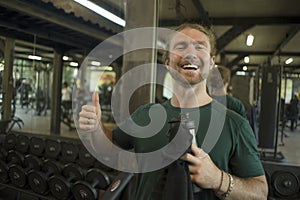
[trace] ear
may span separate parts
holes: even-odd
[[[215,56],[211,56],[210,63],[210,69],[212,69],[214,67],[215,63]]]
[[[170,63],[169,58],[166,58],[165,61],[165,63],[164,63],[167,69],[169,69],[169,61]]]

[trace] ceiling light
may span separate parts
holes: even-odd
[[[113,67],[109,66],[107,66],[106,65],[105,70],[110,71],[114,70],[113,69]]]
[[[63,56],[63,60],[65,61],[69,60],[69,57],[67,56]]]
[[[40,56],[32,55],[28,55],[28,59],[35,60],[42,60],[42,57]]]
[[[244,57],[244,61],[245,63],[249,63],[250,59],[249,56],[245,56],[247,57]]]
[[[78,67],[76,66],[80,65],[76,62],[70,62],[70,66],[74,67]]]
[[[254,36],[251,34],[250,33],[247,37],[246,44],[248,46],[252,46],[254,41]]]
[[[237,70],[236,75],[243,76],[247,75],[246,74],[246,72],[244,71],[238,71]]]
[[[289,58],[285,61],[285,65],[286,63],[287,65],[293,62],[293,58]]]
[[[247,69],[247,66],[243,66],[243,71],[247,71],[248,67]]]
[[[124,20],[110,12],[95,4],[87,0],[74,0],[74,1],[91,10],[98,14],[115,23],[121,26],[125,27],[125,20]]]
[[[97,61],[91,61],[91,65],[96,66],[100,66],[101,64],[101,62]]]

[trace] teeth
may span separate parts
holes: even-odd
[[[184,65],[183,68],[186,69],[198,69],[198,67],[199,66],[190,64],[188,65]]]

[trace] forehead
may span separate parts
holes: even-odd
[[[188,27],[174,33],[170,41],[170,46],[171,46],[179,42],[185,41],[189,41],[204,42],[209,44],[209,39],[207,35],[201,31],[199,30]]]

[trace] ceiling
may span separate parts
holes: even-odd
[[[172,28],[183,22],[200,22],[212,25],[216,33],[218,54],[216,63],[224,63],[234,72],[241,69],[245,64],[243,58],[248,55],[251,61],[247,65],[249,70],[254,70],[265,63],[275,65],[284,64],[284,70],[289,72],[300,73],[300,0],[294,0],[213,0],[159,0],[159,26]],[[16,39],[15,56],[24,59],[35,49],[35,53],[43,56],[44,60],[51,62],[53,55],[53,49],[58,49],[73,57],[75,60],[86,54],[103,40],[124,30],[124,28],[111,22],[70,0],[0,0],[0,49],[3,57],[4,39],[10,37]],[[124,19],[125,0],[93,0],[93,2],[112,12]],[[254,44],[250,47],[245,45],[246,37],[250,33],[255,36]],[[295,60],[290,64],[285,66],[284,62],[289,56]]]

